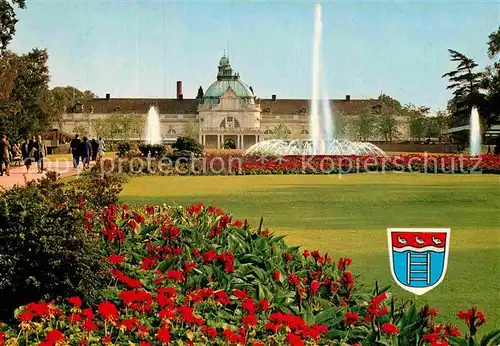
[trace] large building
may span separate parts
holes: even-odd
[[[92,119],[105,117],[114,112],[125,114],[146,114],[152,105],[159,109],[162,138],[166,141],[171,141],[194,127],[197,131],[200,142],[207,148],[218,148],[229,147],[245,149],[258,142],[274,136],[277,129],[288,134],[289,138],[298,139],[309,139],[309,127],[308,116],[310,99],[281,99],[275,95],[268,99],[257,98],[252,88],[241,80],[239,74],[233,71],[228,58],[224,56],[219,62],[216,80],[203,93],[202,86],[198,91],[198,96],[194,99],[184,99],[182,89],[182,81],[177,82],[177,98],[142,99],[138,98],[114,98],[107,94],[105,99],[94,99],[77,105],[63,115],[63,121],[58,126],[61,131],[72,134],[83,126],[91,126]],[[359,111],[368,107],[375,109],[380,106],[377,99],[353,100],[347,94],[345,99],[329,100],[332,111],[343,119],[355,116]],[[137,133],[136,139],[141,139],[141,133]],[[91,127],[89,133],[96,135]]]

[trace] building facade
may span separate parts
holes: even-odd
[[[65,112],[60,123],[54,127],[65,133],[73,134],[83,127],[87,127],[89,135],[95,137],[100,134],[92,127],[92,120],[106,117],[113,113],[146,115],[151,106],[156,107],[159,113],[162,138],[167,142],[174,141],[177,137],[196,130],[197,136],[205,148],[221,148],[226,147],[245,149],[260,141],[275,137],[277,129],[291,139],[309,139],[309,99],[280,99],[274,95],[269,99],[260,99],[254,94],[253,89],[242,81],[238,73],[233,71],[228,58],[224,56],[219,61],[216,80],[203,93],[202,86],[198,91],[198,96],[194,99],[184,99],[182,91],[182,81],[177,82],[177,98],[148,99],[132,98],[116,99],[107,94],[105,99],[93,99],[81,104],[77,104],[71,112]],[[352,100],[348,94],[344,99],[329,100],[330,106],[334,114],[342,121],[355,116],[362,110],[369,108],[375,109],[379,104],[378,99]],[[144,140],[142,133],[143,129],[138,129],[133,139]]]

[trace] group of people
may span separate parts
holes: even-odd
[[[21,145],[15,144],[11,146],[5,134],[1,136],[0,143],[0,176],[3,176],[4,172],[8,177],[10,175],[9,168],[10,163],[17,159],[23,161],[26,167],[26,172],[29,173],[33,161],[37,163],[38,173],[41,174],[44,170],[44,159],[47,155],[47,148],[41,136],[37,136],[27,137],[25,142]]]
[[[104,156],[105,148],[105,143],[100,136],[98,140],[92,139],[90,142],[87,137],[83,137],[83,141],[79,139],[78,133],[71,142],[70,145],[70,150],[72,154],[73,158],[73,164],[74,168],[78,167],[80,160],[82,161],[83,167],[84,170],[89,168],[90,160],[94,161],[98,161]]]

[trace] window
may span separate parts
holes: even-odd
[[[227,129],[235,128],[239,128],[240,126],[238,120],[233,117],[226,117],[225,120],[224,118],[220,124],[221,129],[222,128],[229,128]]]

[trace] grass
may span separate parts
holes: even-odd
[[[412,297],[396,285],[390,272],[388,257],[386,229],[390,227],[442,227],[451,228],[451,243],[447,274],[443,282],[427,294],[417,298],[420,303],[428,303],[439,308],[441,319],[464,326],[456,317],[456,313],[475,304],[487,314],[488,322],[482,333],[500,327],[500,310],[497,305],[500,300],[500,177],[489,175],[457,175],[393,174],[358,174],[339,176],[318,176],[289,175],[281,176],[145,177],[132,179],[125,187],[121,197],[123,201],[132,204],[147,204],[176,203],[184,205],[200,202],[216,205],[242,219],[247,218],[256,227],[260,218],[264,215],[264,226],[279,234],[287,234],[288,243],[300,244],[309,249],[319,249],[335,258],[342,257],[353,257],[353,274],[360,274],[359,283],[372,287],[376,279],[381,286],[393,284],[392,290],[400,300]]]

